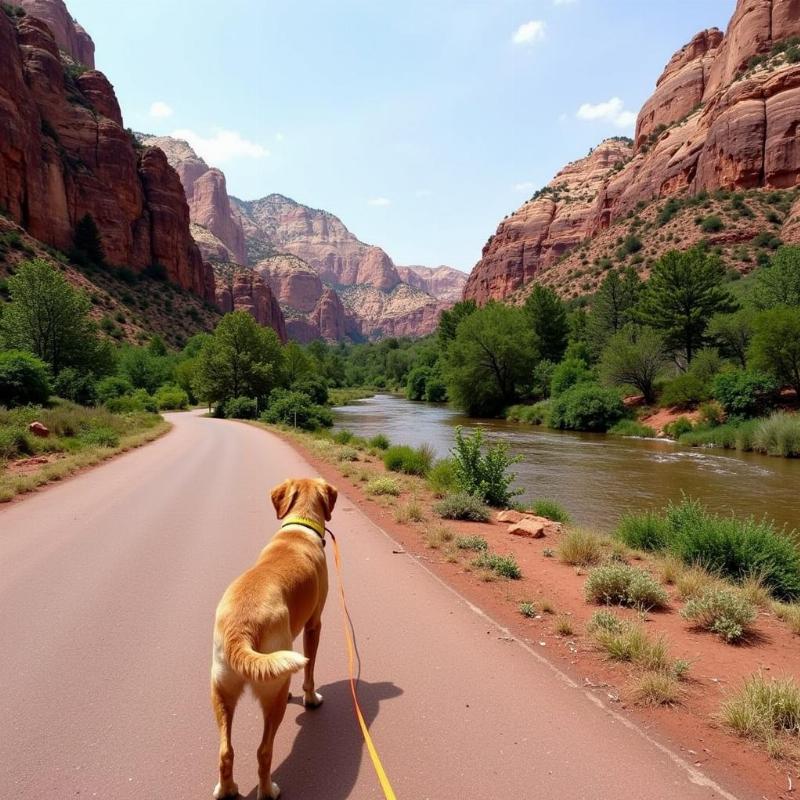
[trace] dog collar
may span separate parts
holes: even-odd
[[[324,547],[325,539],[325,527],[318,522],[312,519],[303,517],[296,516],[288,518],[282,525],[281,529],[292,526],[300,526],[311,530],[321,539]]]

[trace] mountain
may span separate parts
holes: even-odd
[[[60,53],[59,41],[73,48],[71,52],[88,59],[90,39],[73,24],[60,0],[24,3],[54,21],[65,38],[58,41],[45,20],[6,5],[0,16],[0,209],[34,238],[65,253],[71,249],[76,225],[87,213],[98,227],[107,263],[140,273],[158,263],[171,283],[209,301],[214,301],[214,276],[202,259],[189,231],[189,210],[180,181],[161,149],[140,146],[126,129],[112,85],[102,73],[75,62],[70,52]],[[70,44],[71,32],[78,38]]]
[[[91,37],[70,14],[63,0],[6,0],[5,4],[12,8],[16,7],[24,9],[31,17],[40,19],[48,26],[60,50],[64,52],[77,64],[81,64],[90,69],[95,69],[95,46]]]
[[[638,116],[634,141],[606,140],[586,158],[573,163],[500,225],[484,247],[482,256],[470,275],[463,297],[482,302],[514,296],[535,278],[571,297],[593,291],[610,265],[630,262],[643,271],[666,247],[681,248],[705,238],[722,249],[739,271],[746,272],[758,261],[759,234],[796,242],[798,238],[800,204],[795,189],[800,171],[799,119],[800,109],[800,7],[797,0],[739,0],[725,35],[713,28],[700,33],[672,57]],[[704,218],[719,216],[723,227],[709,235],[702,227]]]
[[[448,266],[429,267],[423,266],[397,266],[397,272],[403,281],[413,287],[421,290],[446,303],[455,303],[460,300],[467,280],[467,275],[463,272]]]

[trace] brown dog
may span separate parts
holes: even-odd
[[[246,684],[251,686],[262,707],[264,718],[263,738],[257,752],[259,769],[258,800],[276,800],[281,790],[271,779],[271,764],[274,738],[287,706],[291,674],[305,667],[303,687],[305,707],[319,707],[323,698],[315,692],[314,667],[321,629],[321,617],[328,589],[327,567],[324,548],[325,521],[329,521],[337,498],[337,490],[322,479],[288,479],[270,493],[278,518],[287,520],[271,541],[262,551],[256,564],[233,582],[224,593],[216,612],[211,677],[211,699],[220,733],[219,782],[213,792],[215,798],[235,797],[239,792],[233,779],[234,753],[231,744],[231,724],[236,704]],[[302,629],[305,656],[290,649]]]

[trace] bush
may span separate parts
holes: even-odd
[[[683,435],[692,431],[694,426],[688,418],[684,417],[680,417],[664,426],[664,433],[669,437],[676,440],[680,439]]]
[[[432,460],[432,451],[427,447],[415,448],[405,445],[395,445],[390,447],[384,452],[383,460],[385,467],[391,471],[420,476],[426,475],[430,469]]]
[[[712,589],[706,591],[698,597],[690,600],[681,612],[683,618],[692,622],[696,627],[716,633],[730,643],[737,642],[744,638],[756,616],[756,609],[752,604],[738,594],[727,590]]]
[[[338,431],[333,434],[333,441],[339,444],[348,444],[354,439],[354,435],[351,431],[344,429]]]
[[[0,352],[0,406],[12,407],[20,405],[47,403],[50,393],[49,368],[45,362],[31,354],[23,351],[13,350]]]
[[[187,393],[179,387],[174,385],[162,385],[155,393],[153,398],[158,410],[182,410],[188,408],[189,404],[189,398]],[[254,418],[256,415],[254,410],[253,416],[247,418]]]
[[[109,376],[102,379],[97,383],[96,390],[98,401],[103,404],[107,404],[109,400],[119,398],[133,393],[134,389],[133,385],[127,378],[118,376]]]
[[[623,564],[614,563],[597,567],[590,572],[585,585],[585,593],[588,602],[608,604],[620,604],[642,609],[661,608],[666,606],[668,602],[667,594],[657,581],[645,570]]]
[[[468,437],[464,437],[462,427],[457,427],[456,432],[456,442],[452,452],[455,474],[455,482],[461,491],[477,498],[482,502],[494,507],[505,507],[511,502],[512,498],[521,494],[523,490],[512,490],[511,486],[517,476],[508,470],[511,465],[520,461],[522,457],[511,457],[508,453],[508,447],[503,443],[498,443],[489,447],[483,453],[483,433],[478,428]]]
[[[456,537],[455,544],[458,549],[479,552],[488,551],[488,543],[484,537],[478,536],[470,536],[468,537]]]
[[[643,424],[636,420],[623,419],[611,428],[608,432],[611,435],[627,437],[650,438],[655,437],[656,433],[652,427]]]
[[[503,556],[488,552],[482,552],[475,561],[474,565],[481,568],[487,569],[502,577],[514,580],[519,580],[522,576],[521,570],[513,554]]]
[[[567,358],[556,366],[553,371],[550,386],[550,393],[552,397],[556,397],[562,394],[569,389],[581,383],[591,381],[594,377],[593,373],[582,359],[572,358]]]
[[[322,406],[326,405],[329,401],[329,394],[327,382],[320,376],[313,376],[309,375],[294,382],[291,387],[291,390],[301,392],[309,396],[314,404]]]
[[[773,456],[794,457],[800,457],[800,415],[779,412],[758,423],[753,436],[753,449]]]
[[[380,496],[399,496],[401,491],[397,481],[389,477],[380,477],[372,480],[367,483],[366,490],[368,494]]]
[[[443,403],[447,401],[448,397],[447,390],[447,385],[439,375],[435,374],[428,379],[426,386],[424,399],[430,403]]]
[[[597,535],[578,529],[567,530],[559,542],[558,557],[564,563],[576,566],[590,566],[598,563],[602,560],[603,551],[601,541]]]
[[[621,519],[615,534],[624,544],[633,549],[648,551],[657,551],[665,549],[669,541],[669,527],[664,517],[656,512],[627,513]]]
[[[536,515],[540,516],[559,523],[568,523],[570,520],[570,515],[557,501],[547,498],[535,499],[529,507],[531,512]]]
[[[714,233],[723,230],[725,226],[721,218],[716,215],[710,215],[701,220],[700,224],[701,230],[706,233]]]
[[[270,395],[268,408],[264,411],[260,417],[262,421],[273,424],[283,424],[307,430],[314,430],[324,427],[332,427],[333,419],[330,409],[314,404],[308,394],[282,389],[274,389]]]
[[[387,436],[383,434],[378,434],[370,438],[368,443],[370,447],[380,450],[387,450],[390,446],[391,443]]]
[[[550,400],[545,400],[532,405],[515,405],[510,407],[506,413],[506,418],[510,421],[523,423],[533,425],[545,425],[549,424],[549,416]]]
[[[428,474],[428,482],[433,491],[439,496],[441,496],[457,488],[454,460],[449,458],[436,461]]]
[[[668,382],[662,390],[661,399],[662,405],[670,408],[689,409],[710,398],[710,388],[698,376],[692,373],[685,373]]]
[[[249,420],[256,419],[258,415],[258,404],[256,398],[242,397],[237,397],[227,400],[224,404],[224,414],[225,418],[236,419],[245,419]]]
[[[490,511],[478,498],[465,492],[457,492],[445,495],[435,506],[436,513],[443,518],[448,519],[476,522],[488,522],[490,518]]]
[[[580,383],[551,401],[550,418],[550,425],[555,428],[571,430],[605,432],[624,416],[625,410],[621,398],[617,392],[592,383]]]
[[[97,389],[95,376],[90,373],[81,372],[74,368],[69,367],[62,370],[56,378],[53,385],[53,391],[57,396],[75,403],[88,406],[94,405],[97,400]]]
[[[118,397],[113,397],[107,400],[104,404],[106,409],[111,412],[117,414],[137,412],[157,412],[158,410],[155,400],[145,389],[137,389],[131,394]]]
[[[742,370],[733,370],[724,372],[716,376],[713,385],[713,397],[718,400],[729,415],[741,417],[751,417],[763,415],[766,410],[773,405],[779,388],[775,380],[771,377],[765,374]]]
[[[17,459],[27,455],[33,454],[34,448],[29,435],[26,430],[19,428],[2,428],[0,431],[0,462]]]

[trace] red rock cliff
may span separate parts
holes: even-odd
[[[113,88],[102,73],[75,69],[62,62],[56,42],[47,24],[29,15],[14,19],[0,12],[0,205],[35,238],[65,251],[71,248],[75,224],[87,213],[97,222],[108,264],[141,270],[154,263],[163,264],[171,281],[213,302],[213,280],[189,232],[189,210],[179,178],[159,149],[138,147],[124,128]]]
[[[259,324],[274,329],[283,343],[287,341],[286,323],[278,301],[269,285],[259,274],[248,268],[230,264],[219,264],[214,267],[216,279],[216,302],[223,314],[236,310],[247,310]]]
[[[95,46],[91,37],[71,16],[63,0],[5,0],[9,5],[23,8],[28,14],[41,20],[46,23],[52,33],[59,48],[65,52],[75,61],[93,69],[95,65]]]

